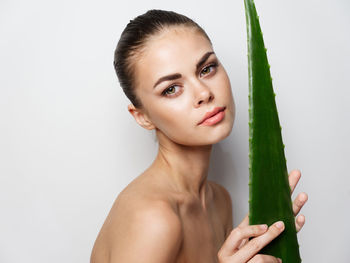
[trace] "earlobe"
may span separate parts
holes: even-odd
[[[135,107],[133,104],[129,104],[128,106],[128,110],[130,113],[135,119],[138,124],[142,127],[146,129],[151,130],[155,128],[155,127],[144,112],[140,109],[136,108]]]

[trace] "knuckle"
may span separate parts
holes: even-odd
[[[277,235],[281,233],[284,230],[285,226],[283,221],[279,221],[279,222],[274,223],[272,227],[271,226],[271,231],[273,235]]]
[[[260,239],[254,238],[256,239],[252,239],[250,242],[250,244],[251,248],[255,251],[258,251],[262,248],[261,243],[259,240]]]
[[[221,263],[229,263],[227,262],[228,258],[223,255],[221,254],[223,253],[218,253],[217,256],[218,262]]]
[[[264,257],[260,254],[258,254],[253,257],[254,261],[254,263],[263,263],[264,261]]]
[[[261,226],[263,225],[255,225],[252,229],[253,233],[256,235],[260,235],[261,233],[266,231],[268,227],[267,227],[266,223],[263,229]]]
[[[266,239],[271,241],[271,240],[275,238],[280,234],[280,231],[276,226],[272,226],[266,234]]]
[[[219,262],[220,263],[225,263],[227,259],[228,258],[224,255],[223,255],[222,251],[219,251],[217,254],[217,258]]]
[[[252,226],[252,233],[255,235],[259,234],[261,231],[259,228],[259,226]]]
[[[233,229],[233,235],[237,236],[239,238],[243,235],[243,231],[241,227],[236,227],[238,228]]]
[[[220,262],[224,259],[223,258],[221,250],[219,252],[218,250],[217,257],[218,258]]]
[[[298,199],[296,200],[295,200],[294,204],[295,208],[299,208],[298,209],[302,207],[303,205],[303,203]]]
[[[273,236],[277,236],[280,232],[280,230],[276,227],[278,226],[273,225],[275,226],[271,227],[270,231]]]
[[[267,255],[262,254],[259,254],[255,255],[252,259],[253,262],[256,263],[270,262],[274,262],[279,263],[279,260],[275,257]]]

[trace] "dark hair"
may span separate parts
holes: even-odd
[[[142,108],[142,104],[135,94],[135,72],[133,66],[135,62],[135,55],[139,54],[149,38],[162,30],[162,29],[181,25],[195,28],[207,38],[212,45],[211,41],[205,31],[195,22],[191,19],[185,16],[172,11],[152,9],[143,14],[138,16],[129,22],[123,31],[117,45],[114,55],[114,66],[120,85],[126,95],[136,108]]]

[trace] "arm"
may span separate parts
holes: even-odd
[[[167,263],[174,262],[180,247],[182,240],[182,228],[181,221],[167,203],[153,203],[142,207],[139,211],[132,212],[133,213],[125,226],[120,226],[120,230],[116,232],[115,239],[112,243],[110,263],[128,262],[129,263]]]

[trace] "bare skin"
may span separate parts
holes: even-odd
[[[212,182],[208,182],[208,195],[209,199],[203,208],[201,201],[194,196],[176,191],[165,185],[160,180],[158,183],[150,173],[152,171],[147,171],[130,184],[124,190],[118,197],[113,206],[104,224],[96,241],[92,255],[91,262],[142,262],[138,257],[148,253],[149,245],[148,240],[144,240],[143,246],[137,247],[131,245],[133,239],[138,237],[129,236],[131,234],[138,235],[138,232],[131,231],[126,226],[132,222],[135,224],[156,224],[158,219],[149,219],[152,221],[135,222],[135,215],[136,211],[148,208],[155,207],[154,215],[159,215],[168,218],[170,226],[180,224],[181,228],[179,235],[176,233],[169,239],[176,239],[180,241],[175,247],[174,253],[164,257],[168,260],[170,256],[173,259],[165,262],[206,262],[211,263],[216,262],[217,253],[225,238],[230,231],[232,222],[228,222],[229,216],[226,208],[227,202],[226,198],[221,191],[221,187]],[[128,257],[127,261],[117,255],[120,254],[132,254],[135,253],[135,258]],[[156,250],[160,253],[165,249],[161,242]],[[156,256],[153,256],[154,262],[163,262],[156,260]],[[172,215],[167,216],[168,212]]]
[[[158,154],[150,167],[128,185],[117,197],[107,217],[95,242],[91,256],[91,263],[115,263],[119,262],[136,263],[197,263],[278,262],[275,258],[258,254],[257,245],[252,246],[259,241],[259,247],[268,243],[280,233],[274,226],[259,232],[253,226],[249,226],[247,216],[233,232],[231,196],[223,186],[207,180],[212,145],[226,138],[231,132],[234,120],[235,108],[230,83],[225,70],[217,58],[209,41],[202,35],[192,28],[177,27],[170,29],[165,29],[150,40],[142,53],[138,54],[135,65],[137,85],[136,94],[142,100],[143,108],[136,108],[130,103],[128,110],[140,126],[148,130],[155,129],[159,145]],[[206,112],[211,111],[216,107],[225,107],[225,116],[220,122],[209,126],[199,124]],[[294,203],[295,216],[307,200],[307,194],[299,194]],[[300,172],[296,170],[290,174],[289,181],[293,190],[300,177]],[[157,85],[159,78],[174,73],[182,74],[177,79],[164,81]],[[300,215],[295,222],[299,231],[305,221],[304,216]],[[202,64],[197,63],[208,54]],[[212,66],[215,61],[218,66]]]
[[[232,212],[232,205],[229,194],[224,187],[208,180],[209,201],[205,209],[198,199],[172,190],[161,182],[155,182],[155,179],[148,170],[132,182],[119,194],[110,211],[97,238],[92,252],[91,263],[102,262],[127,262],[117,254],[135,255],[134,261],[128,257],[128,262],[140,262],[139,255],[146,254],[149,247],[148,240],[144,240],[143,246],[136,248],[130,243],[139,233],[130,231],[127,226],[131,224],[156,224],[156,218],[150,218],[154,223],[148,221],[134,222],[136,211],[155,206],[155,213],[170,219],[169,225],[175,225],[179,222],[182,228],[179,234],[168,238],[180,240],[173,254],[173,260],[166,261],[178,263],[193,262],[213,263],[218,262],[218,251],[226,247],[233,247],[232,235],[233,231]],[[295,217],[307,200],[307,195],[301,192],[294,201],[293,208]],[[293,192],[301,174],[297,169],[290,173],[289,180]],[[300,214],[296,221],[296,228],[299,232],[305,222],[304,216]],[[248,214],[235,230],[248,226]],[[239,247],[243,247],[248,241],[248,237],[240,242]],[[160,252],[164,250],[163,245],[156,249]],[[266,231],[257,230],[260,235],[266,233]],[[246,262],[244,261],[226,261],[230,262]],[[172,214],[169,218],[167,212]]]

